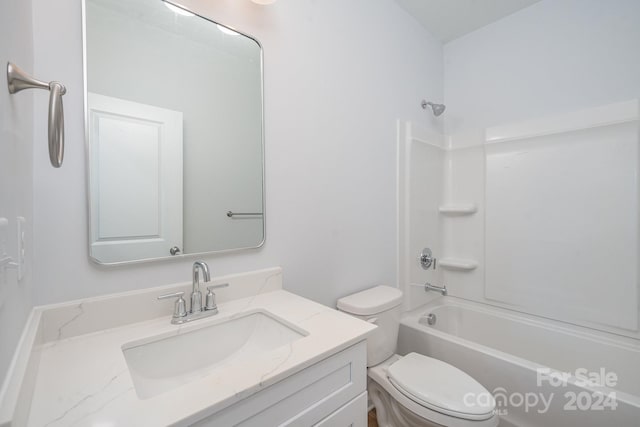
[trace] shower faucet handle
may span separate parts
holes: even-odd
[[[432,267],[434,271],[436,268],[437,259],[434,257],[430,248],[424,248],[420,254],[419,255],[419,260],[421,265],[424,270],[427,270]]]

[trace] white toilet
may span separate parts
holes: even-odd
[[[496,427],[500,419],[494,414],[495,402],[487,390],[470,376],[457,368],[439,360],[415,353],[402,356],[395,354],[399,329],[402,297],[402,292],[397,289],[386,286],[379,286],[339,299],[337,305],[339,310],[379,326],[367,339],[368,391],[376,410],[379,427],[443,426],[452,427]]]

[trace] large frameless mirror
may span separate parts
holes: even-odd
[[[264,174],[262,49],[256,40],[160,0],[85,0],[85,119],[88,159],[89,201],[89,257],[102,264],[115,264],[179,256],[260,247],[264,240]]]

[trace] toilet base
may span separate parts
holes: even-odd
[[[381,387],[374,380],[368,380],[368,394],[376,409],[377,422],[379,427],[395,427],[399,426],[414,427],[446,427],[441,424],[437,424],[418,416],[405,408],[394,399]]]
[[[368,369],[368,393],[376,409],[378,423],[379,427],[457,427],[497,427],[500,418],[495,414],[490,419],[474,421],[455,417],[437,412],[421,405],[410,399],[398,390],[389,380],[387,376],[387,367],[400,358],[397,354],[390,358],[379,364]]]

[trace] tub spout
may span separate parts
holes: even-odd
[[[424,284],[425,292],[432,291],[440,292],[443,296],[447,295],[447,290],[446,285],[441,287],[439,286],[432,285],[428,282]]]

